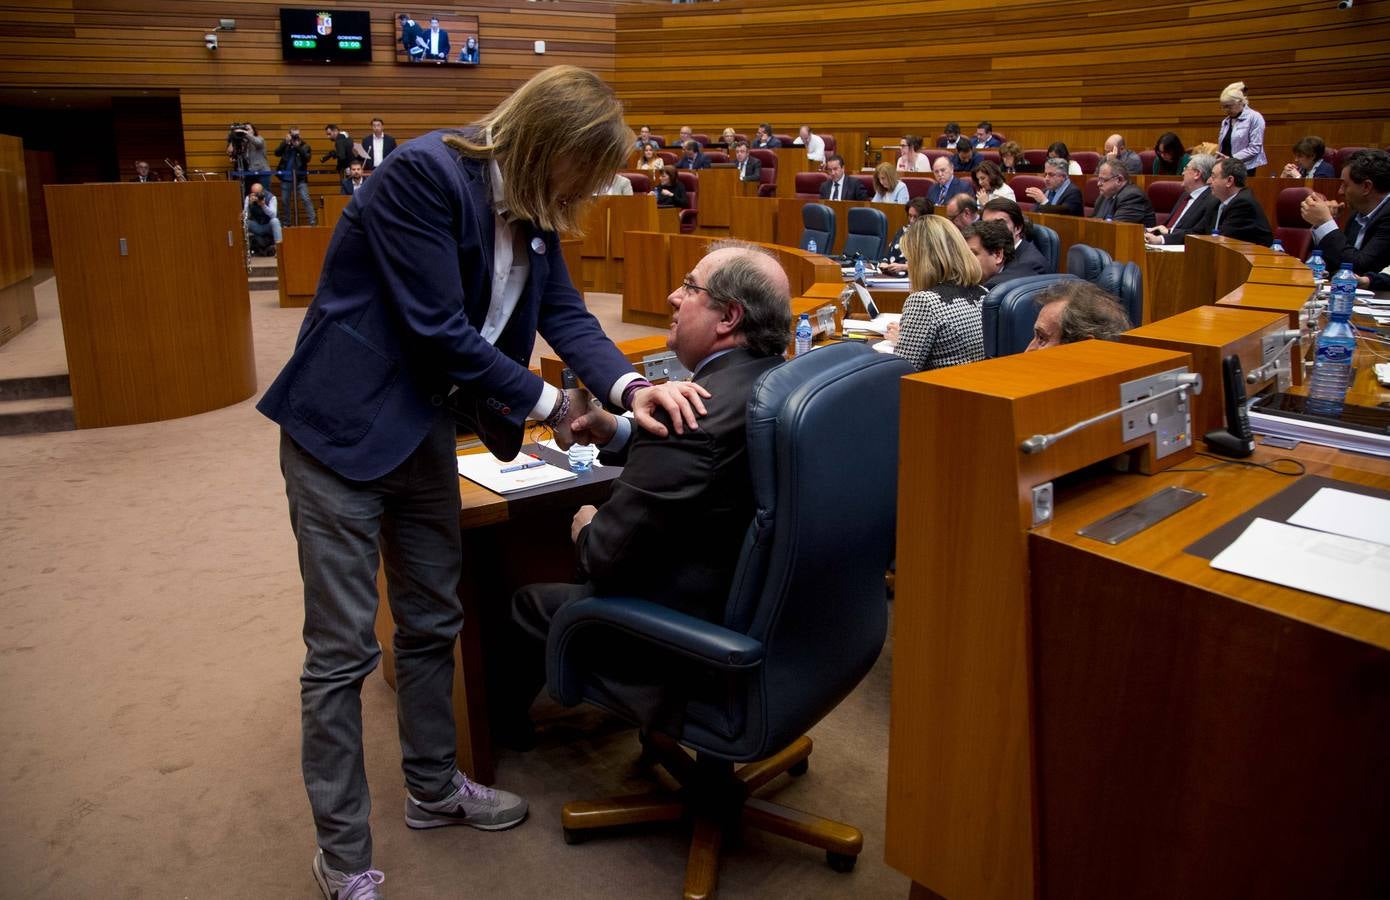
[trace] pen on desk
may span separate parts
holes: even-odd
[[[527,461],[514,465],[502,467],[500,473],[505,474],[512,473],[545,465],[545,461],[538,458],[530,457]]]

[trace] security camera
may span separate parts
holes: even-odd
[[[208,33],[204,36],[204,40],[206,48],[211,51],[215,51],[218,47],[218,36],[214,33]]]

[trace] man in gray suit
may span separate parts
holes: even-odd
[[[1156,226],[1156,215],[1145,192],[1129,181],[1128,172],[1122,164],[1112,160],[1103,161],[1096,172],[1100,195],[1094,208],[1092,217],[1108,221],[1139,223],[1149,228]]]

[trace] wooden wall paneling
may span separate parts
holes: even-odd
[[[56,158],[53,152],[25,149],[24,156],[28,193],[28,202],[32,252],[35,265],[51,264],[52,254],[44,192],[45,185],[57,182]]]
[[[0,221],[5,224],[0,230],[0,344],[5,343],[37,321],[37,309],[33,292],[34,257],[31,239],[30,182],[26,166],[26,156],[21,139],[13,136],[0,134]]]
[[[145,184],[50,185],[46,189],[54,248],[54,261],[76,421],[79,428],[157,421],[212,410],[243,400],[255,393],[256,381],[237,187],[227,183],[189,184]]]
[[[623,322],[662,327],[667,327],[669,313],[666,298],[674,286],[671,271],[669,243],[678,236],[657,232],[630,232],[625,236],[628,257],[641,260],[641,264],[628,273],[623,298]]]
[[[775,243],[779,204],[775,198],[753,197],[734,197],[731,203],[731,219],[730,230],[731,236],[737,239],[766,243]]]

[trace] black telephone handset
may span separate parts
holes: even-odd
[[[1223,358],[1222,367],[1223,394],[1227,427],[1209,432],[1203,437],[1208,448],[1217,453],[1235,458],[1249,457],[1253,452],[1255,444],[1246,406],[1246,394],[1243,371],[1238,356],[1230,355]]]

